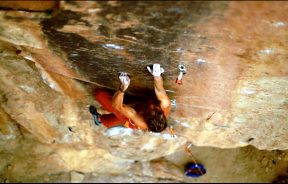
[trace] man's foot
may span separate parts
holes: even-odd
[[[89,108],[90,113],[93,115],[98,115],[98,114],[97,110],[95,106],[90,105]]]
[[[89,105],[89,110],[92,115],[94,119],[95,124],[96,124],[98,127],[101,123],[99,119],[99,117],[102,115],[98,113],[96,107],[95,107],[91,105],[90,107]]]

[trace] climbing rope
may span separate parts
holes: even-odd
[[[195,167],[201,174],[201,176],[205,174],[206,172],[206,170],[204,174],[203,172],[200,168],[200,165],[197,163],[195,158],[194,157],[190,148],[192,145],[192,143],[189,144],[184,147],[185,152],[186,152],[191,156],[192,160],[195,165]],[[172,125],[170,125],[169,128],[169,130],[168,130],[171,137],[172,137],[176,138],[177,136]],[[190,170],[188,169],[189,170],[185,171],[186,176],[189,173],[186,173]],[[188,138],[182,135],[179,136],[186,138],[187,140]]]
[[[188,152],[189,155],[191,156],[192,160],[194,163],[196,167],[201,174],[202,175],[206,174],[205,173],[204,174],[200,168],[199,168],[197,163],[194,157],[193,158],[192,150],[191,152],[190,148],[192,145],[192,143],[191,143],[187,146],[185,146],[185,151]]]
[[[192,143],[189,144],[184,147],[185,152],[187,152],[190,156],[191,157],[194,164],[195,164],[194,167],[195,168],[202,174],[200,176],[204,175],[206,172],[206,170],[204,174],[203,172],[200,168],[204,169],[204,166],[200,165],[202,164],[199,165],[194,157],[190,148],[192,145]],[[176,138],[177,136],[172,125],[170,125],[169,128],[169,132],[170,136]],[[189,171],[189,168],[186,172],[185,170],[185,174],[187,175]],[[179,136],[186,138],[187,140],[188,138],[182,135]],[[207,178],[209,183],[210,183],[209,180],[211,179]],[[197,177],[199,176],[195,175],[193,176],[197,176]],[[191,172],[191,169],[190,170]]]

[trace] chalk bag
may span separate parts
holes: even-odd
[[[189,163],[185,165],[185,172],[186,176],[192,177],[196,178],[201,176],[205,174],[206,173],[206,169],[205,168],[202,164]]]

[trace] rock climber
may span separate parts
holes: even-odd
[[[101,104],[103,111],[99,113],[94,106],[90,106],[90,111],[94,117],[95,123],[97,125],[102,124],[108,128],[119,126],[124,126],[128,128],[136,129],[141,130],[146,130],[154,132],[161,132],[166,129],[167,125],[167,120],[170,113],[171,107],[171,103],[169,98],[163,86],[163,80],[161,75],[164,71],[160,64],[154,64],[147,67],[148,71],[153,75],[154,81],[154,88],[156,99],[151,98],[145,101],[146,103],[142,102],[135,105],[123,104],[125,92],[129,86],[130,82],[130,77],[124,72],[120,72],[119,77],[121,83],[119,88],[113,95],[105,90],[96,90],[96,100]]]

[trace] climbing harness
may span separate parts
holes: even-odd
[[[184,74],[186,74],[186,69],[184,65],[183,64],[179,64],[178,66],[178,70],[179,74],[176,80],[176,83],[180,85],[182,84],[182,79]]]
[[[135,127],[136,127],[137,130],[141,130],[141,128],[134,123],[129,119],[124,123],[124,127],[129,128],[130,128],[130,124]]]

